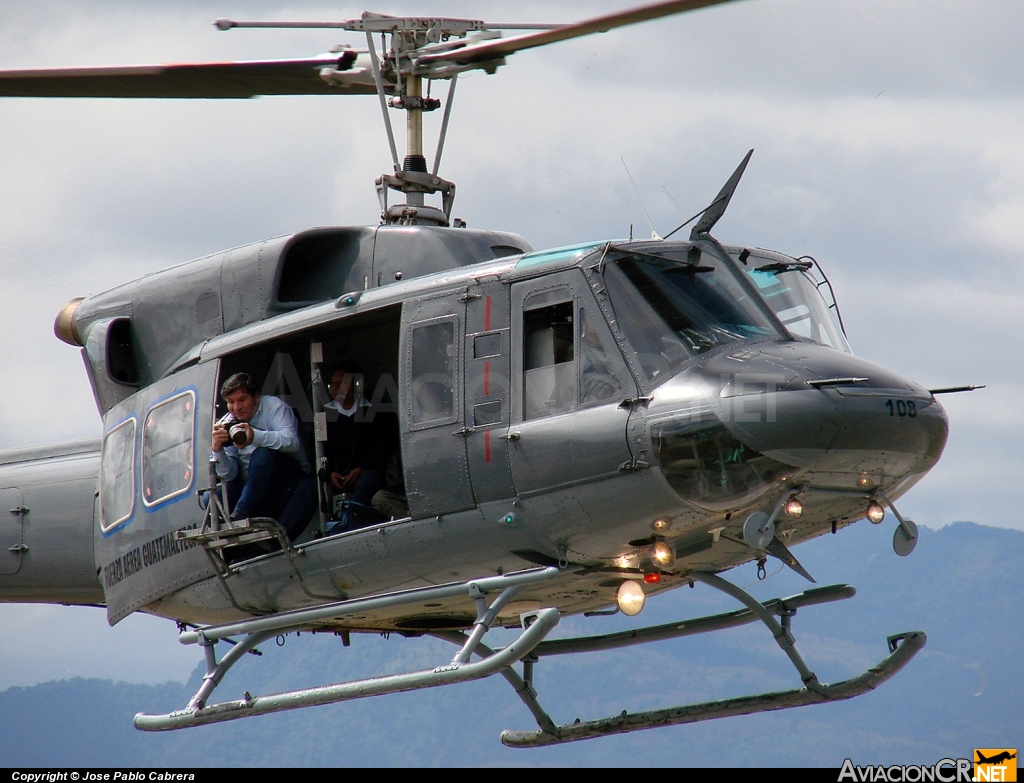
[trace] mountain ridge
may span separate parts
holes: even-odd
[[[847,756],[857,764],[930,764],[945,756],[969,756],[974,747],[1018,746],[1023,735],[1024,633],[1020,622],[1024,577],[1018,565],[1024,553],[1024,532],[963,522],[932,530],[922,527],[920,545],[911,558],[897,558],[890,548],[891,526],[859,524],[800,546],[798,557],[821,584],[849,582],[859,589],[853,600],[802,609],[792,627],[806,661],[826,683],[854,676],[884,657],[887,635],[918,629],[927,631],[930,643],[904,671],[875,691],[848,702],[648,731],[539,750],[512,750],[499,745],[500,729],[532,727],[532,718],[501,678],[451,687],[319,707],[178,732],[146,734],[133,730],[130,720],[135,711],[163,712],[182,708],[202,678],[200,665],[186,684],[139,685],[77,678],[11,688],[0,694],[0,762],[7,765],[284,766],[433,765],[634,765],[640,757],[655,765],[710,766],[839,766]],[[544,659],[537,667],[536,683],[543,705],[561,722],[799,686],[798,678],[764,627],[754,625],[715,634],[581,656]],[[265,643],[261,659],[248,656],[229,673],[214,700],[238,698],[244,689],[256,694],[434,666],[448,661],[456,648],[434,639],[402,640],[357,635],[348,649],[334,636],[304,634],[280,647]],[[599,633],[729,611],[737,606],[730,599],[700,586],[655,597],[639,618],[564,618],[555,634]],[[769,579],[758,583],[752,566],[725,575],[761,599],[798,593],[811,585],[776,564]]]

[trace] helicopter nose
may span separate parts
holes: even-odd
[[[890,479],[926,472],[940,458],[948,433],[948,419],[942,407],[926,389],[888,370],[851,354],[819,345],[797,342],[756,348],[756,355],[718,355],[701,369],[708,383],[716,374],[719,385],[720,420],[738,438],[776,461],[830,475],[828,481],[853,486],[865,476]]]

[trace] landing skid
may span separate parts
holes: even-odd
[[[692,571],[688,576],[729,594],[747,606],[746,610],[607,635],[541,642],[524,661],[523,677],[510,669],[502,673],[535,717],[539,730],[503,731],[501,742],[510,747],[537,747],[571,742],[665,726],[680,725],[726,717],[786,709],[824,702],[846,700],[874,689],[900,671],[926,643],[926,635],[919,631],[888,637],[890,655],[874,667],[855,678],[832,684],[822,684],[806,665],[796,648],[790,629],[791,620],[799,607],[841,600],[853,596],[856,591],[849,585],[838,585],[810,590],[795,596],[761,603],[740,588],[713,574]],[[767,626],[800,675],[805,687],[798,689],[635,713],[624,712],[612,717],[557,726],[539,703],[533,684],[533,666],[544,656],[598,651],[697,634],[747,624],[759,620]],[[434,635],[454,642],[464,641],[464,634],[442,632]],[[494,653],[478,646],[477,655]]]
[[[143,731],[163,731],[221,722],[274,712],[476,680],[501,673],[536,719],[538,731],[504,731],[500,740],[509,747],[537,747],[647,729],[848,699],[873,689],[902,669],[927,642],[924,632],[910,632],[888,638],[890,656],[858,677],[832,684],[821,684],[796,649],[790,626],[798,608],[853,597],[855,589],[845,584],[813,589],[791,597],[760,603],[742,589],[711,573],[691,572],[687,576],[736,597],[746,608],[729,613],[605,635],[543,641],[561,617],[557,609],[548,608],[522,615],[522,633],[511,645],[494,651],[481,642],[503,608],[524,588],[559,576],[556,568],[541,568],[505,575],[350,600],[181,633],[181,643],[201,645],[207,659],[207,673],[201,687],[185,709],[163,715],[137,714],[133,723]],[[746,625],[759,620],[767,626],[800,675],[805,686],[799,689],[629,714],[558,726],[540,704],[533,683],[534,665],[544,656],[601,651]],[[207,701],[228,670],[258,644],[279,634],[303,630],[330,629],[344,616],[464,594],[475,601],[478,615],[470,633],[437,631],[431,635],[461,645],[452,662],[429,670],[366,679],[271,695],[207,705]],[[244,635],[218,662],[215,650],[218,641]],[[512,667],[522,660],[522,676]],[[488,605],[487,595],[499,593]],[[470,663],[474,654],[483,659]]]
[[[310,609],[297,610],[221,626],[212,626],[180,633],[179,640],[186,644],[199,644],[204,650],[208,667],[203,684],[185,709],[162,715],[136,714],[133,724],[142,731],[163,731],[221,722],[274,712],[451,684],[484,678],[510,667],[530,653],[557,624],[560,618],[558,609],[548,608],[522,615],[523,632],[514,642],[499,653],[474,663],[469,662],[480,641],[508,602],[525,587],[556,577],[559,572],[554,568],[543,568],[466,582],[409,590],[367,598],[343,601]],[[477,618],[460,651],[450,663],[429,670],[367,679],[253,698],[247,693],[243,699],[207,706],[207,701],[230,668],[255,646],[276,635],[295,631],[329,627],[329,621],[366,611],[461,595],[474,599],[477,607]],[[216,642],[245,635],[217,662],[215,649]],[[499,593],[488,606],[486,595],[495,592]]]

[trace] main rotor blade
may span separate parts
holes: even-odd
[[[338,21],[258,21],[218,19],[213,23],[221,32],[233,29],[338,29],[355,32],[390,32],[398,29],[409,30],[428,30],[433,28],[461,33],[472,31],[497,30],[547,30],[565,26],[557,24],[503,22],[505,23],[489,23],[482,20],[475,20],[455,18],[424,18],[414,17],[408,18],[366,13],[362,18]]]
[[[735,0],[672,0],[635,8],[555,28],[547,31],[506,39],[501,39],[468,46],[447,52],[425,55],[417,58],[417,64],[423,66],[439,63],[450,62],[468,64],[496,60],[519,51],[600,32],[606,32],[615,28],[720,4]]]
[[[263,95],[376,94],[372,76],[363,82],[351,68],[355,58],[355,52],[347,51],[306,58],[257,61],[127,66],[87,67],[53,69],[0,70],[0,97],[173,98],[204,99],[227,98],[250,98]],[[350,83],[334,86],[319,75],[322,68],[331,68],[354,74]]]

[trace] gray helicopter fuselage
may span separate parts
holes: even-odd
[[[489,233],[441,241],[474,244],[476,256],[517,254],[436,272],[437,253],[419,267],[399,251],[337,273],[337,236],[379,245],[386,230],[327,229],[260,249],[231,252],[195,269],[204,284],[189,286],[187,265],[145,292],[145,281],[83,301],[72,317],[104,418],[103,454],[0,456],[0,491],[52,499],[48,517],[25,501],[18,573],[0,573],[1,599],[105,603],[111,623],[138,609],[192,623],[211,623],[380,592],[518,570],[536,564],[569,566],[556,581],[526,591],[506,609],[510,623],[529,607],[554,606],[567,613],[611,606],[623,574],[658,573],[648,592],[679,587],[690,570],[721,571],[765,556],[744,541],[743,523],[753,511],[770,511],[781,498],[799,491],[804,514],[778,521],[778,539],[789,546],[861,519],[874,492],[895,500],[939,459],[947,433],[946,415],[929,391],[851,353],[825,302],[810,299],[799,262],[777,254],[724,247],[713,241],[599,243],[531,254],[520,238]],[[176,536],[202,522],[196,491],[208,485],[207,460],[220,380],[242,369],[266,379],[264,389],[291,404],[315,446],[317,367],[353,358],[365,367],[366,395],[398,413],[408,517],[337,535],[319,536],[315,521],[292,553],[263,554],[218,576],[204,548]],[[473,620],[462,603],[438,603],[346,618],[344,628],[416,631],[465,626]],[[655,539],[669,542],[676,559],[670,567],[653,567],[648,549]],[[288,250],[305,242],[335,249],[295,262]],[[331,281],[330,301],[314,305],[300,296],[315,298],[316,275]],[[268,283],[225,294],[232,273]],[[461,230],[408,228],[403,235],[412,247],[419,233],[447,237]],[[704,291],[699,317],[686,322],[687,296]],[[58,580],[60,553],[74,547],[72,568]],[[217,314],[201,302],[217,292]],[[177,285],[179,308],[165,295]],[[134,306],[141,296],[160,306]],[[161,341],[161,317],[171,337]]]

